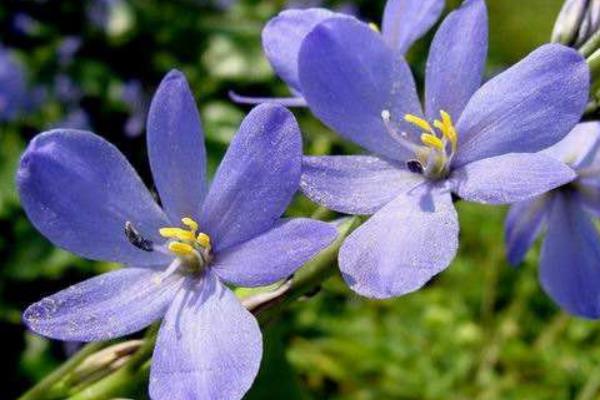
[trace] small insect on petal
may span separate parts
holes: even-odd
[[[153,242],[145,238],[138,232],[130,221],[126,221],[125,226],[125,234],[130,243],[136,247],[142,250],[149,252],[153,252]]]

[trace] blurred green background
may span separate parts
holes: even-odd
[[[118,145],[151,187],[151,181],[146,160],[143,123],[148,101],[163,75],[172,67],[185,71],[199,103],[208,142],[211,171],[218,163],[235,129],[249,108],[230,103],[227,90],[254,95],[287,95],[286,88],[273,74],[261,51],[260,29],[269,18],[288,5],[286,1],[132,0],[85,1],[71,0],[1,0],[0,5],[0,42],[26,69],[32,103],[19,117],[0,123],[0,331],[3,364],[1,399],[13,399],[63,361],[72,347],[26,333],[20,322],[21,311],[31,302],[115,266],[89,262],[52,247],[27,221],[16,197],[13,180],[18,155],[34,134],[54,126],[87,127]],[[338,277],[328,280],[317,295],[297,303],[265,331],[266,350],[261,373],[247,399],[567,399],[588,400],[600,398],[600,324],[566,316],[543,294],[537,281],[537,251],[531,252],[521,269],[509,268],[503,253],[503,220],[506,209],[459,204],[462,231],[460,255],[449,269],[422,291],[391,301],[368,301],[353,294]],[[515,62],[548,39],[561,0],[488,0],[491,33],[488,72],[490,76]],[[304,110],[296,110],[305,138],[305,152],[312,154],[356,152],[356,148],[340,140]],[[379,23],[384,1],[323,1],[324,6],[355,10],[363,20]],[[430,33],[411,50],[408,58],[421,84],[428,45],[431,39]],[[304,216],[314,210],[314,205],[299,196],[288,213]],[[294,1],[295,5],[321,3],[317,1]],[[448,10],[457,5],[459,0],[448,1]]]

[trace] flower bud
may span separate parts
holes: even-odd
[[[573,47],[578,48],[584,44],[597,32],[600,27],[600,0],[566,0],[555,23],[552,35],[552,42],[559,43]]]
[[[88,385],[96,381],[120,368],[140,347],[144,342],[141,340],[129,340],[129,341],[118,343],[101,350],[87,357],[73,372],[70,377],[69,383],[72,387],[83,385]]]

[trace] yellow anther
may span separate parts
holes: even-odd
[[[406,114],[404,118],[405,120],[406,121],[414,125],[415,125],[429,133],[433,133],[433,130],[430,124],[425,120],[421,118],[411,114]]]
[[[210,238],[206,233],[199,233],[196,239],[196,242],[201,246],[205,248],[209,248],[211,247],[211,243]]]
[[[430,134],[425,133],[421,135],[421,139],[422,143],[429,147],[433,148],[439,151],[443,151],[444,149],[444,144],[442,140],[435,136]]]
[[[191,218],[187,217],[181,219],[181,222],[186,226],[192,231],[195,232],[198,230],[199,226],[197,222]]]
[[[452,142],[454,142],[457,140],[457,136],[451,116],[446,112],[442,110],[441,109],[440,114],[441,114],[444,128],[442,131],[445,136]]]
[[[195,233],[190,231],[179,228],[161,228],[159,231],[160,235],[167,238],[175,239],[185,241],[193,241],[195,238]]]
[[[440,112],[441,117],[442,115],[442,120],[445,125],[448,126],[452,126],[454,125],[451,117],[446,111],[442,110]]]
[[[179,242],[172,242],[168,244],[168,249],[172,252],[179,256],[189,256],[193,254],[194,250],[192,246],[188,244]]]
[[[380,32],[380,30],[377,24],[373,23],[369,23],[369,27],[374,31],[378,33]]]

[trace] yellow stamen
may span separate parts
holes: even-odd
[[[172,242],[168,244],[168,249],[172,252],[179,256],[189,256],[193,254],[194,250],[192,246],[188,244],[179,242]]]
[[[211,243],[210,238],[206,233],[199,233],[196,239],[196,242],[201,246],[205,248],[209,248],[211,247]]]
[[[421,118],[411,114],[406,114],[404,118],[405,120],[406,121],[414,125],[415,125],[429,133],[433,133],[433,130],[430,124],[425,120]]]
[[[425,133],[421,135],[421,139],[422,143],[429,147],[433,148],[439,151],[443,151],[444,147],[444,142],[443,144],[442,140],[435,136],[430,134]]]
[[[440,114],[441,114],[444,128],[442,131],[445,136],[453,143],[455,143],[457,139],[457,136],[451,116],[446,112],[442,110],[441,109]]]
[[[184,218],[180,221],[192,231],[195,232],[197,231],[199,227],[198,223],[191,218],[187,217]]]
[[[190,231],[179,228],[161,228],[159,231],[160,235],[167,238],[175,239],[185,241],[193,241],[195,238],[195,233]]]
[[[380,32],[380,30],[377,24],[373,23],[369,23],[369,27],[374,31],[378,33]]]

